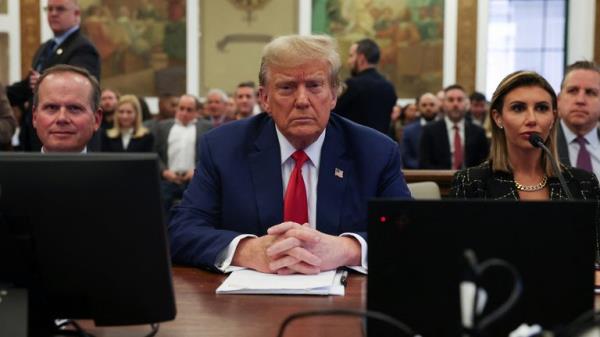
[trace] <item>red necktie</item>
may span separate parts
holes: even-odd
[[[462,168],[463,160],[463,152],[462,143],[459,131],[459,127],[456,125],[453,126],[454,132],[454,144],[453,165],[453,169],[457,170]]]
[[[284,200],[284,221],[292,221],[301,224],[308,223],[308,215],[307,196],[306,189],[302,175],[302,166],[308,159],[308,158],[304,151],[298,150],[291,156],[295,162],[295,166],[290,176],[287,187]]]

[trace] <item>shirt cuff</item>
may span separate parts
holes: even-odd
[[[339,236],[353,237],[354,238],[360,243],[361,247],[361,265],[359,266],[346,266],[346,267],[361,273],[363,274],[367,274],[368,272],[367,255],[368,247],[367,243],[362,236],[359,235],[354,233],[343,233]]]
[[[243,234],[236,237],[231,241],[229,245],[220,252],[217,257],[215,263],[215,267],[224,273],[229,273],[238,270],[246,269],[247,268],[236,266],[232,266],[231,263],[238,245],[241,240],[248,237],[252,237],[256,238],[256,235],[247,234]]]

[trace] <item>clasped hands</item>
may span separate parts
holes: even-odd
[[[251,268],[266,273],[275,273],[284,275],[296,273],[307,274],[316,274],[320,272],[334,269],[340,266],[351,265],[360,265],[361,257],[361,245],[355,238],[343,236],[332,236],[311,228],[307,224],[303,225],[293,222],[284,222],[268,229],[268,234],[257,238],[246,238],[240,241],[233,259],[233,265]]]

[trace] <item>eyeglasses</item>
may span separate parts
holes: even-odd
[[[69,10],[70,10],[70,8],[63,6],[47,6],[43,8],[45,12],[56,12],[59,14],[61,14]]]

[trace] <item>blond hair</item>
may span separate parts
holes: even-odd
[[[493,171],[500,171],[511,172],[512,170],[508,157],[507,139],[503,129],[501,129],[493,118],[495,110],[501,116],[506,95],[515,89],[522,87],[538,87],[544,90],[550,95],[554,120],[548,137],[544,142],[555,158],[558,158],[557,147],[557,128],[558,124],[557,101],[556,95],[552,87],[545,78],[533,71],[517,71],[510,74],[503,79],[498,86],[493,95],[490,106],[489,119],[492,121],[491,126],[491,145],[490,158]],[[541,165],[547,176],[553,176],[553,171],[551,159],[542,150]]]
[[[262,54],[259,76],[259,84],[263,87],[267,85],[270,67],[275,67],[290,68],[317,61],[326,61],[330,67],[329,80],[332,87],[337,94],[340,87],[340,82],[339,75],[341,64],[339,53],[337,51],[337,42],[332,38],[325,35],[311,35],[307,36],[295,35],[279,36],[264,47]]]
[[[142,121],[141,106],[138,99],[135,95],[124,95],[119,98],[117,105],[117,111],[120,106],[127,104],[131,104],[135,112],[135,117],[134,130],[132,138],[140,138],[149,133],[148,129],[142,125]],[[121,130],[116,113],[113,122],[113,127],[107,131],[107,136],[110,138],[117,138],[121,136]]]

